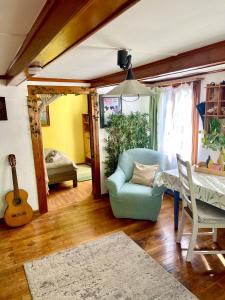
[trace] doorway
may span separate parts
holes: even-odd
[[[41,108],[40,115],[44,153],[46,171],[46,187],[48,190],[48,209],[53,210],[70,205],[74,204],[78,198],[82,198],[80,195],[84,195],[83,190],[84,185],[91,195],[92,189],[91,158],[90,135],[90,124],[89,120],[87,95],[69,95],[55,96],[38,95],[44,104]],[[85,200],[85,196],[84,198],[79,201]]]
[[[32,86],[28,86],[28,107],[31,131],[31,135],[34,157],[35,170],[36,174],[39,208],[40,213],[44,213],[48,211],[47,196],[47,190],[45,178],[45,168],[43,150],[43,141],[40,118],[40,112],[39,108],[41,103],[40,95],[87,95],[88,103],[88,113],[87,113],[89,120],[90,134],[91,154],[89,159],[92,167],[92,191],[95,199],[101,196],[100,183],[100,171],[98,135],[99,126],[98,121],[97,96],[95,90],[87,87],[57,86]]]

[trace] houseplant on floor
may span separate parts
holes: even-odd
[[[105,150],[107,154],[105,162],[105,176],[108,177],[114,172],[117,166],[119,156],[123,151],[134,148],[149,148],[150,144],[150,133],[149,118],[148,114],[142,114],[137,112],[126,115],[122,114],[116,115],[112,115],[109,127],[106,128],[107,137],[105,140]]]

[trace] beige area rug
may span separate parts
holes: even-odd
[[[33,299],[69,299],[81,300],[99,299],[110,300],[114,299],[129,300],[143,300],[148,299],[167,300],[181,300],[198,299],[190,292],[170,274],[166,271],[152,258],[125,234],[120,232],[79,246],[75,248],[60,252],[32,262],[25,263],[24,267]]]
[[[77,165],[77,178],[78,182],[82,182],[84,181],[91,180],[92,178],[92,171],[90,166],[85,164],[79,164],[81,165]]]

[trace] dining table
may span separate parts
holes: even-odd
[[[225,211],[225,176],[220,176],[196,172],[193,166],[192,170],[192,174],[193,186],[196,199],[206,202],[209,204]],[[169,170],[161,172],[157,179],[156,185],[160,186],[164,185],[168,189],[174,191],[174,226],[176,231],[178,227],[179,213],[180,191],[180,186],[178,169],[172,169],[174,170]]]

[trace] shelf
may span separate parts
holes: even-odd
[[[206,114],[208,115],[204,115],[204,117],[224,117],[225,119],[225,115],[216,115]]]
[[[215,103],[220,102],[221,103],[225,103],[225,100],[215,100],[211,101],[213,100],[209,100],[205,102],[208,103]]]
[[[225,85],[217,85],[211,86],[209,85],[204,88],[220,88],[223,87],[221,88],[225,87]]]
[[[210,123],[215,119],[216,120],[220,120],[221,123],[225,117],[224,111],[225,105],[225,85],[223,81],[223,85],[219,83],[214,85],[208,84],[206,87],[206,98],[205,119],[205,128],[204,128],[208,133]]]

